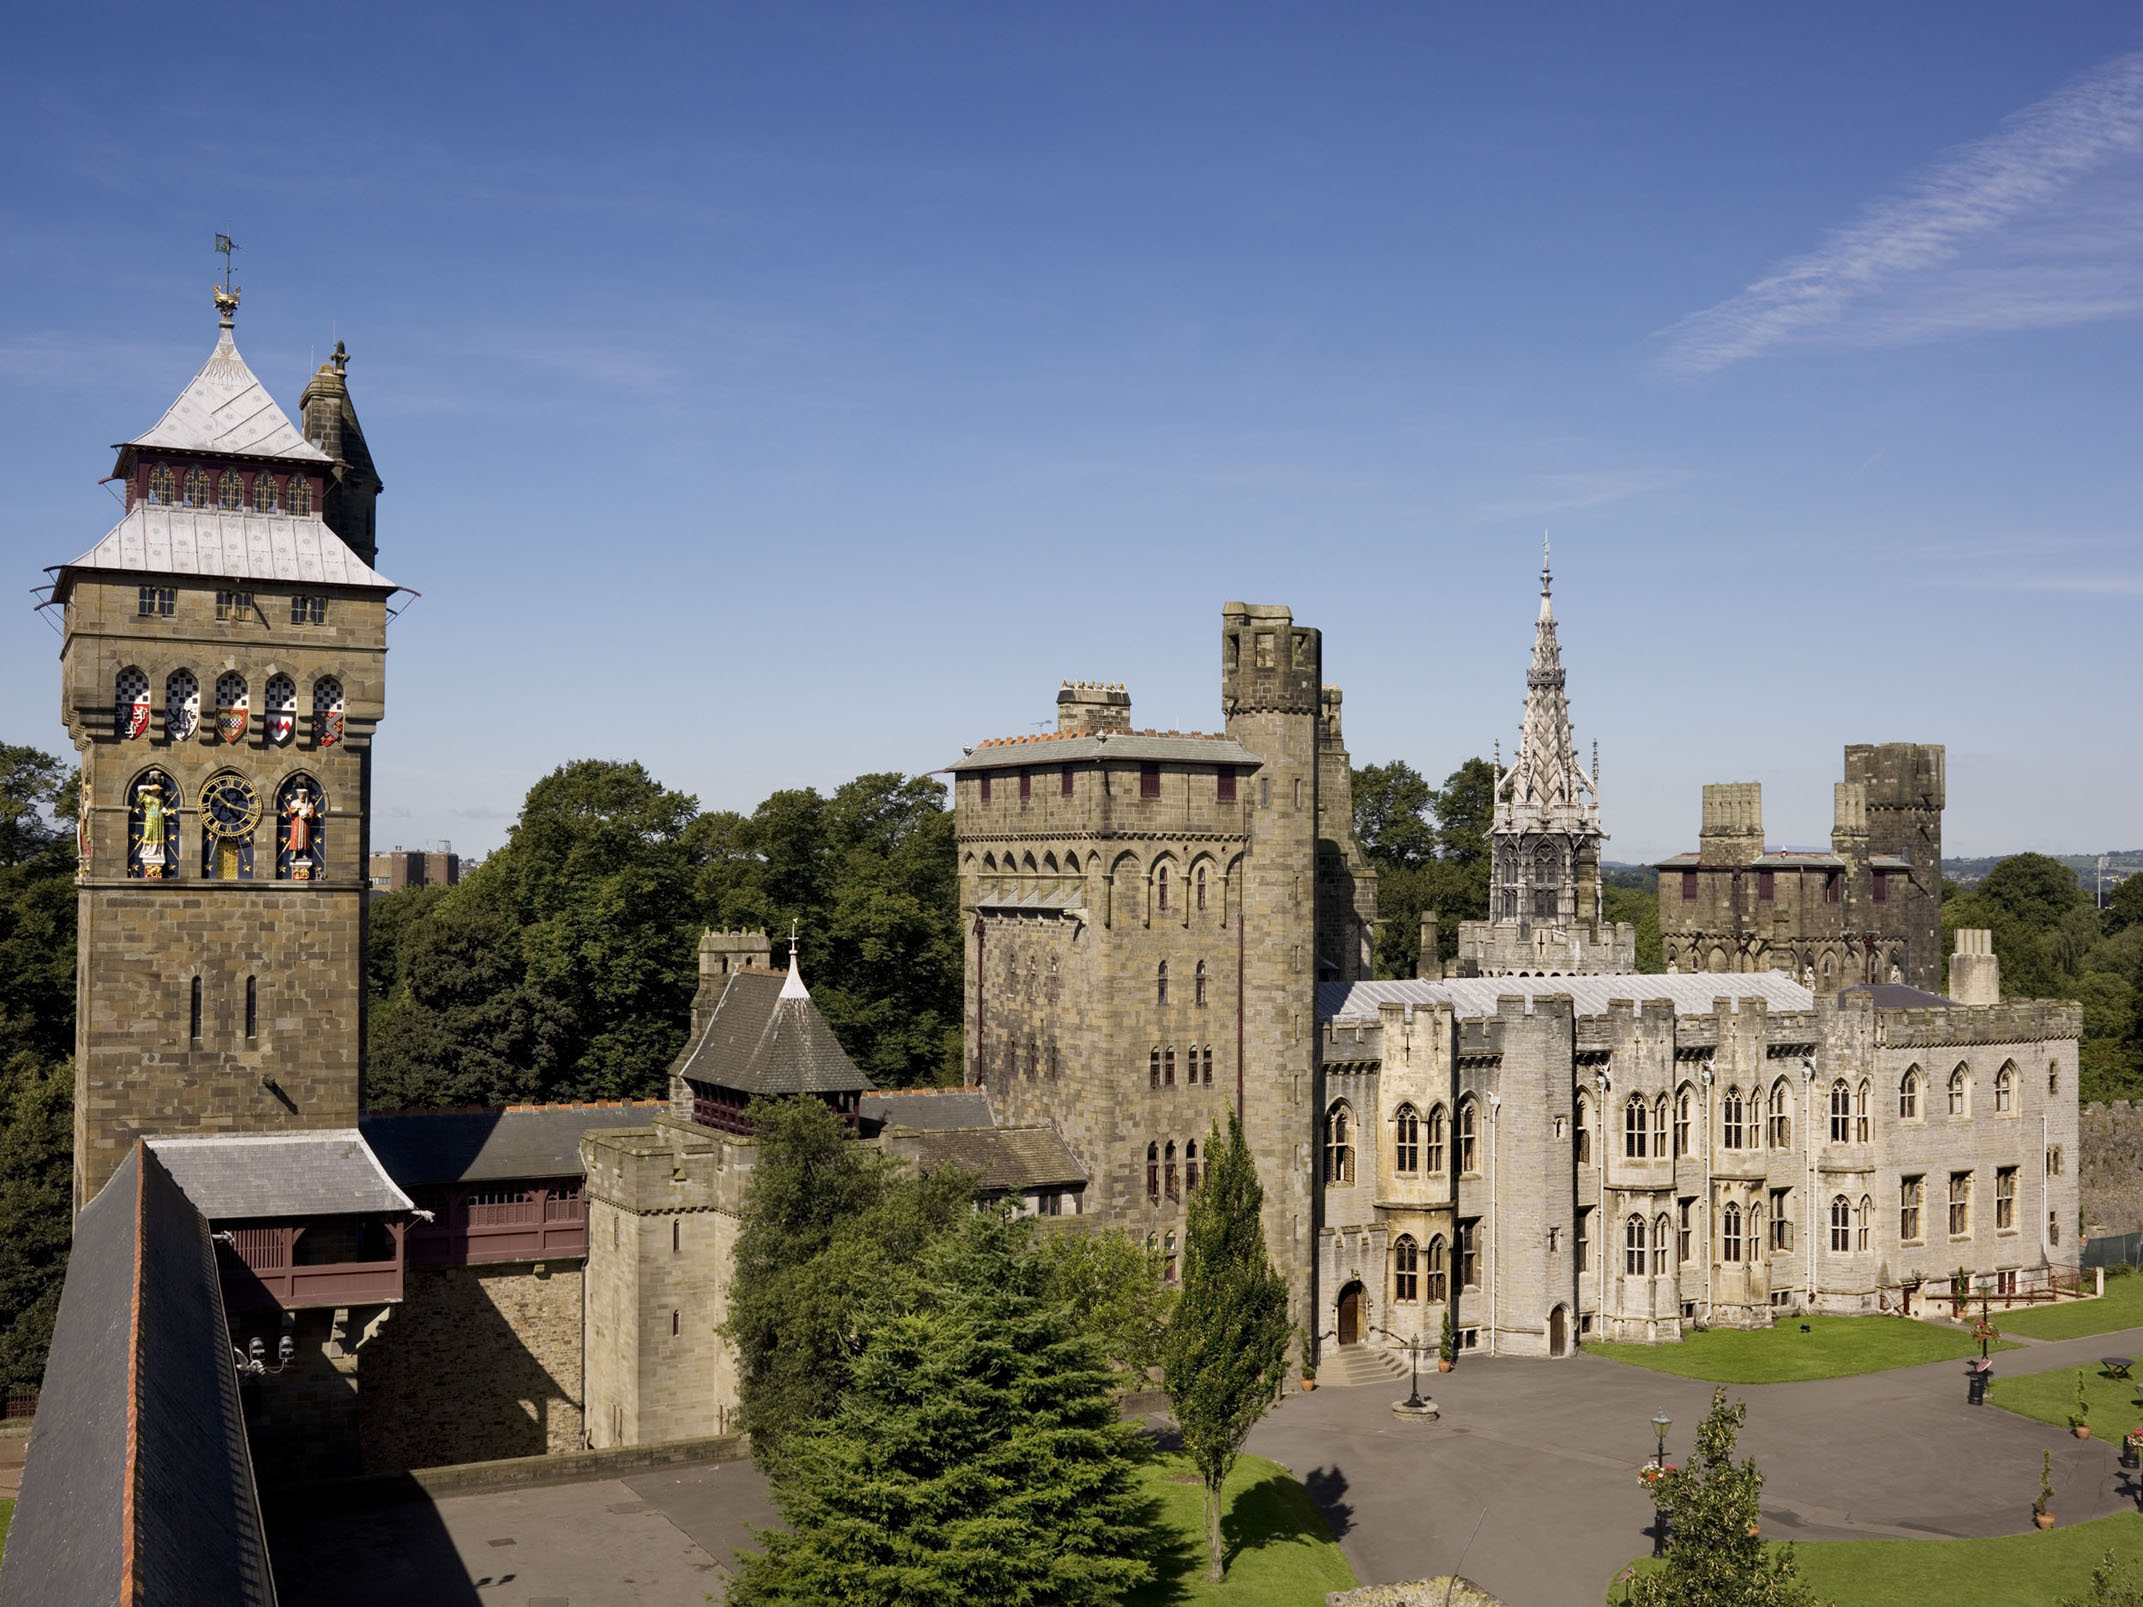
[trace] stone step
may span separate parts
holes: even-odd
[[[1318,1382],[1320,1386],[1346,1387],[1387,1382],[1405,1376],[1405,1368],[1393,1353],[1381,1347],[1365,1344],[1335,1347],[1326,1352],[1319,1369]]]

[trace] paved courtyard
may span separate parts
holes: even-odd
[[[1461,1570],[1519,1607],[1598,1607],[1611,1573],[1650,1546],[1652,1514],[1634,1475],[1654,1446],[1650,1418],[1663,1408],[1673,1418],[1669,1456],[1681,1461],[1713,1386],[1582,1355],[1566,1362],[1470,1359],[1451,1375],[1424,1375],[1444,1417],[1431,1428],[1399,1423],[1389,1413],[1405,1382],[1293,1395],[1254,1432],[1249,1447],[1294,1469],[1321,1503],[1359,1577],[1375,1583]],[[321,1607],[644,1607],[697,1607],[719,1593],[734,1549],[774,1518],[757,1471],[742,1462],[277,1521],[270,1532],[283,1599]],[[2056,1512],[2067,1523],[2135,1506],[2143,1493],[2116,1465],[2116,1447],[1965,1401],[1962,1363],[1816,1382],[1729,1388],[1750,1407],[1742,1447],[1765,1471],[1764,1532],[1772,1538],[1965,1537],[2025,1530],[2043,1448],[2055,1451]],[[1998,1379],[2143,1348],[2142,1329],[2020,1348],[1997,1357]]]

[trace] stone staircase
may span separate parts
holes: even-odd
[[[1320,1360],[1317,1382],[1320,1388],[1389,1383],[1407,1377],[1405,1365],[1395,1354],[1381,1347],[1368,1344],[1329,1347]]]

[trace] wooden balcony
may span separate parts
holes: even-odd
[[[578,1177],[452,1185],[421,1192],[420,1204],[434,1213],[434,1222],[413,1224],[409,1237],[409,1259],[412,1267],[436,1267],[581,1258],[587,1253],[587,1210]]]
[[[312,1223],[258,1223],[232,1228],[228,1237],[218,1236],[218,1258],[227,1310],[296,1309],[399,1302],[403,1295],[405,1221],[334,1218]]]

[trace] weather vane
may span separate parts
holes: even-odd
[[[225,271],[222,284],[213,287],[215,303],[227,322],[238,305],[240,291],[231,284],[231,253],[240,248],[227,234],[219,232],[214,235],[213,250],[225,257]]]

